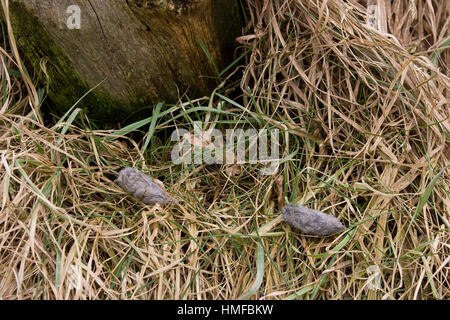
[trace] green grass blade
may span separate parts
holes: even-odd
[[[431,181],[427,186],[424,191],[424,192],[420,198],[414,215],[413,221],[415,220],[417,216],[422,210],[424,206],[427,202],[436,183],[439,178],[442,174],[450,165],[449,163],[448,165],[441,170]]]
[[[215,71],[217,75],[220,75],[218,68],[215,62],[205,44],[200,38],[197,38],[197,40],[201,48],[214,68]]]
[[[247,300],[251,297],[256,294],[260,287],[262,283],[264,274],[264,250],[262,244],[258,243],[257,256],[257,272],[255,280],[253,284],[250,289],[241,295],[238,299],[239,300]]]
[[[61,123],[63,123],[68,115],[71,114],[72,111],[85,97],[98,87],[105,81],[107,80],[106,78],[100,82],[95,86],[89,90],[77,101],[75,103],[59,120],[55,125],[54,128],[58,127]]]
[[[157,104],[153,113],[152,118],[147,136],[143,146],[141,150],[141,153],[144,154],[150,142],[155,130],[156,124],[157,121],[160,116],[160,112],[163,105],[161,102]]]

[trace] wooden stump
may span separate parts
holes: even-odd
[[[241,22],[237,0],[116,0],[112,1],[92,0],[10,0],[10,15],[15,37],[21,51],[36,70],[47,74],[49,96],[60,111],[67,110],[91,88],[106,80],[83,100],[81,105],[92,118],[109,122],[117,122],[140,108],[162,101],[174,104],[186,91],[191,99],[208,94],[215,85],[215,80],[206,76],[214,76],[231,61],[235,40],[241,30]]]

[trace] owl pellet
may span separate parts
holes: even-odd
[[[134,168],[128,167],[120,170],[118,177],[115,181],[120,187],[129,193],[134,197],[146,204],[157,204],[178,203],[178,200],[169,197],[167,193],[162,189],[160,185],[153,180],[153,179],[142,172]]]
[[[290,204],[282,209],[282,215],[285,221],[290,225],[305,234],[321,236],[329,235],[343,230],[346,227],[335,217],[316,210],[307,208],[303,206],[294,205]]]

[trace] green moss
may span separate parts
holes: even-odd
[[[11,22],[16,38],[16,42],[21,52],[25,58],[33,67],[35,72],[38,76],[40,82],[44,83],[48,89],[48,95],[52,101],[57,112],[62,114],[70,108],[85,94],[90,90],[87,84],[78,76],[70,59],[63,50],[47,33],[40,24],[37,18],[29,14],[22,4],[15,2],[11,2],[10,7]],[[125,105],[113,99],[106,94],[98,90],[94,90],[77,105],[86,111],[90,118],[106,123],[114,124],[125,118],[130,111],[134,109],[134,105]],[[46,70],[48,77],[45,76],[40,64],[42,61],[46,61]]]
[[[198,0],[133,0],[133,1],[138,8],[149,9],[167,10],[172,11],[177,11],[188,8],[188,7],[194,3],[198,2]]]

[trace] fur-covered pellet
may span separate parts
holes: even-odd
[[[164,190],[151,178],[142,172],[134,168],[128,167],[120,170],[118,177],[115,181],[121,188],[128,192],[133,196],[141,201],[146,204],[157,204],[178,203],[178,200],[170,198]]]
[[[285,221],[293,227],[301,231],[302,233],[312,235],[324,236],[338,232],[343,230],[346,227],[335,217],[316,210],[307,208],[303,206],[294,205],[290,204],[282,209],[282,214]]]

